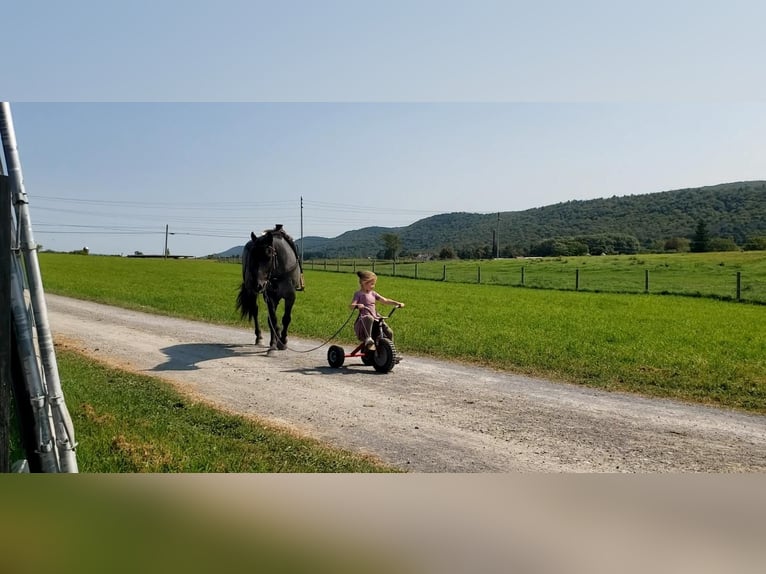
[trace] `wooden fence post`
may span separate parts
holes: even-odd
[[[446,265],[447,264],[443,265],[443,274],[442,281],[446,281],[446,275],[447,277],[446,269]]]
[[[480,284],[481,284],[481,267],[479,266],[477,266],[477,283]]]
[[[736,283],[736,296],[738,301],[742,300],[741,299],[741,272],[737,270]]]
[[[418,263],[415,263],[415,268],[414,273],[415,279],[417,279],[419,278],[418,273]]]
[[[649,269],[645,270],[645,293],[649,293]]]
[[[521,285],[524,286],[525,286],[525,269],[522,265],[521,270]]]
[[[579,291],[579,287],[580,279],[579,269],[576,269],[576,283],[575,288],[578,292]]]

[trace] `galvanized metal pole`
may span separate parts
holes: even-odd
[[[33,310],[27,306],[22,264],[17,257],[13,257],[11,268],[11,296],[13,323],[20,362],[20,368],[31,408],[31,413],[35,424],[33,449],[40,461],[40,471],[47,473],[55,473],[60,471],[59,459],[55,446],[55,435],[54,424],[43,373],[37,358],[34,335]]]
[[[47,393],[47,401],[50,406],[61,472],[78,472],[75,451],[76,445],[73,426],[64,399],[47,312],[47,304],[45,300],[36,244],[33,236],[27,196],[25,192],[20,160],[9,102],[1,102],[0,107],[0,133],[10,181],[20,240],[19,248],[24,257],[25,267],[37,336],[37,341],[43,366]]]
[[[10,188],[7,176],[2,175],[2,164],[0,161],[0,473],[8,473],[10,469],[10,406],[12,398],[11,390],[12,386],[11,373],[11,331],[10,302],[11,298],[10,283],[11,212],[10,207]]]

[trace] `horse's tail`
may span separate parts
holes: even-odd
[[[240,311],[241,318],[247,318],[251,320],[255,318],[257,311],[257,301],[258,293],[251,289],[248,288],[243,281],[236,299],[236,309]]]

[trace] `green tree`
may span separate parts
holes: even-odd
[[[699,220],[695,229],[695,232],[690,244],[690,250],[693,252],[705,252],[709,251],[710,236],[708,230],[707,225],[703,220]]]
[[[446,246],[441,248],[438,257],[442,260],[449,259],[453,259],[457,257],[452,247]]]
[[[766,236],[758,236],[747,239],[748,240],[743,247],[744,250],[749,251],[755,251],[766,250]]]
[[[386,233],[381,236],[384,246],[383,258],[395,260],[401,248],[401,240],[398,234],[392,233]]]
[[[567,256],[576,256],[588,254],[588,245],[572,238],[557,238],[545,240],[531,247],[530,254],[534,256],[544,257]]]
[[[735,243],[733,239],[729,238],[719,237],[714,237],[709,240],[708,246],[708,250],[713,252],[732,251],[738,251],[740,250],[739,246]]]
[[[664,251],[684,252],[688,252],[690,249],[690,241],[688,238],[680,237],[673,237],[664,242]]]

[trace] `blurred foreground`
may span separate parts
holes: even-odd
[[[766,504],[764,475],[510,475],[292,475],[4,475],[0,487],[4,496],[0,540],[5,572],[18,573],[50,571],[91,572],[190,572],[253,571],[296,573],[390,572],[405,573],[492,572],[586,573],[605,572],[760,572],[766,560]]]

